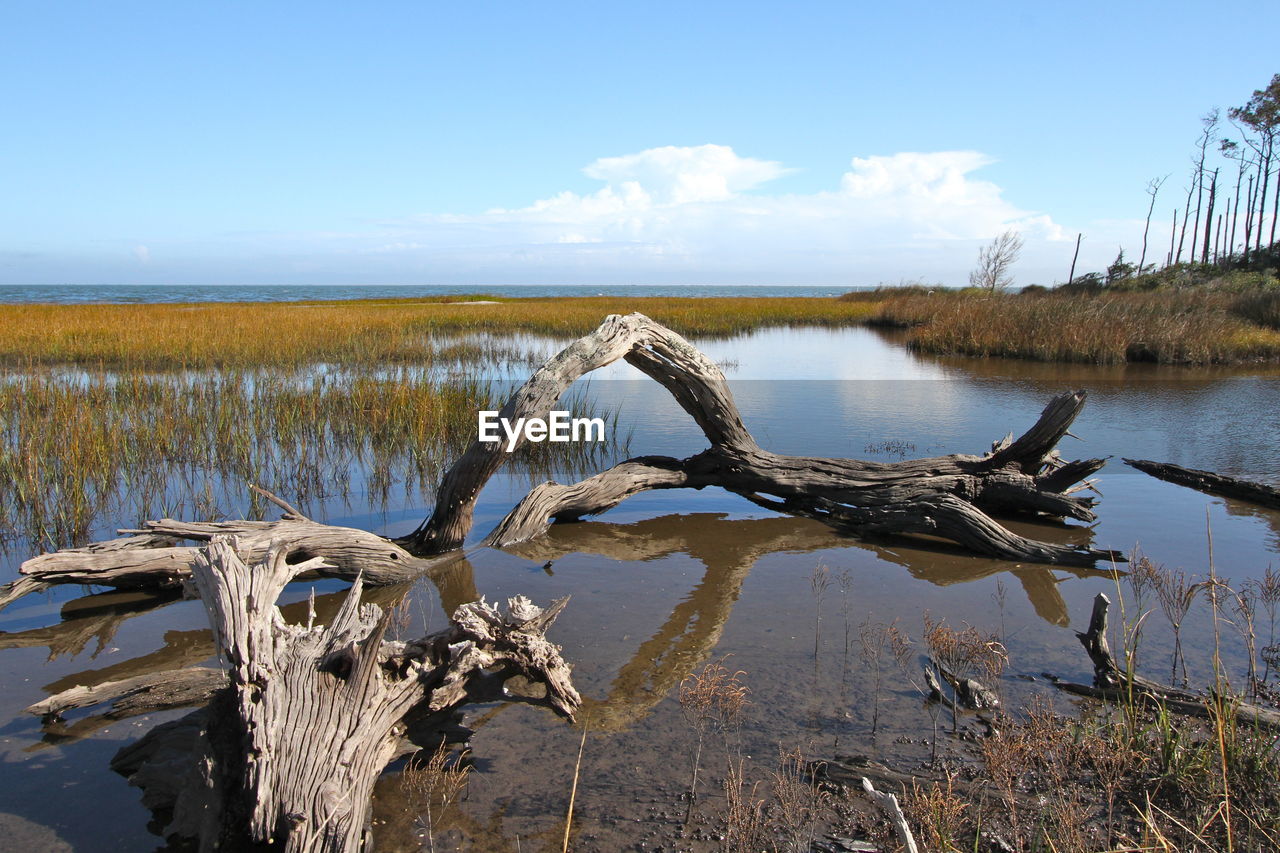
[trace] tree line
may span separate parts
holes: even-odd
[[[1219,108],[1211,109],[1201,120],[1201,132],[1196,141],[1186,195],[1180,208],[1174,207],[1165,267],[1182,263],[1185,251],[1188,263],[1212,264],[1239,263],[1246,266],[1276,242],[1277,215],[1280,211],[1280,184],[1275,146],[1280,130],[1280,74],[1275,74],[1267,87],[1256,90],[1244,105],[1227,109],[1225,126]],[[1143,252],[1135,271],[1147,272],[1146,261],[1151,216],[1166,176],[1152,179],[1146,187],[1150,199],[1143,239]],[[1210,154],[1216,150],[1222,159],[1215,161]],[[1223,192],[1229,193],[1223,203]]]
[[[1181,205],[1173,207],[1168,245],[1161,264],[1146,259],[1162,250],[1151,243],[1151,222],[1160,193],[1171,174],[1150,179],[1145,187],[1148,200],[1140,256],[1136,264],[1126,260],[1123,248],[1104,274],[1096,272],[1075,276],[1082,234],[1078,235],[1066,287],[1073,290],[1099,288],[1142,274],[1187,263],[1192,265],[1259,269],[1276,265],[1280,258],[1276,242],[1277,223],[1280,218],[1280,160],[1275,149],[1280,130],[1280,74],[1275,74],[1265,88],[1255,90],[1245,104],[1227,109],[1224,123],[1222,111],[1215,107],[1201,118],[1201,131],[1194,144],[1189,180]],[[981,250],[976,268],[970,273],[970,285],[993,292],[1006,290],[1013,282],[1009,271],[1022,249],[1022,240],[1015,230],[1008,230]],[[1038,284],[1027,289],[1044,290]]]

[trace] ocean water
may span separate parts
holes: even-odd
[[[505,285],[483,286],[427,285],[129,285],[0,285],[0,303],[60,303],[65,304],[112,303],[267,302],[322,300],[373,299],[482,294],[511,297],[617,296],[647,297],[832,297],[859,287],[773,286],[635,285],[594,286],[533,286]]]

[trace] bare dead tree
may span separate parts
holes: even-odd
[[[1150,179],[1145,190],[1150,197],[1150,203],[1144,229],[1142,250],[1138,267],[1139,274],[1144,267],[1148,244],[1148,236],[1151,219],[1159,190],[1169,176],[1167,173],[1164,177]]]
[[[1212,174],[1207,205],[1207,210],[1205,218],[1205,228],[1202,248],[1201,263],[1206,265],[1209,261],[1210,237],[1212,230],[1214,209],[1216,197],[1216,183],[1219,170],[1215,168]]]
[[[1082,232],[1078,233],[1078,234],[1069,274],[1068,285],[1074,281],[1074,272],[1077,263],[1082,237]]]
[[[1188,188],[1183,213],[1181,229],[1178,234],[1177,249],[1174,255],[1174,263],[1180,263],[1184,247],[1187,227],[1191,216],[1191,201],[1195,191],[1196,172],[1193,168],[1191,177],[1192,181]]]
[[[1216,133],[1219,120],[1219,109],[1213,108],[1202,119],[1202,133],[1197,143],[1199,150],[1195,168],[1194,178],[1196,193],[1195,223],[1192,230],[1192,241],[1189,259],[1194,264],[1197,253],[1197,243],[1204,191],[1205,163],[1209,146],[1216,138]]]
[[[1224,214],[1219,212],[1215,233],[1213,256],[1213,260],[1215,264],[1219,264],[1221,255],[1220,253],[1225,230]],[[1226,209],[1230,210],[1231,199],[1228,199]]]
[[[969,279],[971,286],[978,287],[993,293],[1005,291],[1012,284],[1013,280],[1010,269],[1020,256],[1023,245],[1022,237],[1014,229],[1009,229],[993,239],[989,245],[980,250],[977,266],[970,274]]]
[[[1238,142],[1230,139],[1223,139],[1220,143],[1220,150],[1225,159],[1237,161],[1237,177],[1233,199],[1228,204],[1229,233],[1226,256],[1230,256],[1235,252],[1236,238],[1236,229],[1238,223],[1242,184],[1248,169],[1248,160],[1246,150],[1242,148]]]
[[[1252,236],[1254,205],[1256,197],[1256,188],[1253,175],[1248,175],[1247,186],[1246,216],[1244,225],[1243,262],[1248,262],[1252,246]]]

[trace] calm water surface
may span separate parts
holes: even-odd
[[[693,738],[675,696],[687,675],[724,656],[752,690],[741,736],[745,752],[767,769],[782,746],[820,758],[850,752],[876,753],[906,765],[926,755],[931,718],[907,676],[895,673],[874,690],[873,666],[857,639],[864,624],[893,622],[918,639],[924,614],[1002,634],[1011,659],[1002,690],[1012,705],[1049,688],[1019,677],[1048,671],[1085,681],[1089,667],[1071,631],[1084,628],[1093,595],[1118,590],[1108,573],[1018,565],[917,542],[862,543],[810,521],[775,516],[719,490],[641,494],[597,520],[554,528],[548,536],[504,552],[480,550],[445,576],[418,581],[409,593],[415,631],[438,629],[454,606],[483,594],[491,599],[522,593],[541,603],[569,594],[573,600],[551,633],[575,668],[589,733],[575,808],[577,849],[631,849],[681,820],[678,794],[688,783]],[[1061,448],[1067,457],[1113,456],[1098,478],[1100,520],[1093,526],[1011,522],[1025,536],[1142,551],[1157,562],[1204,573],[1211,529],[1216,571],[1236,582],[1259,575],[1280,552],[1280,515],[1159,482],[1122,465],[1120,456],[1155,459],[1280,483],[1280,379],[1274,370],[1201,370],[1141,367],[1098,368],[917,357],[876,332],[853,330],[770,330],[699,346],[725,365],[747,424],[763,445],[778,452],[880,459],[987,450],[993,440],[1028,427],[1054,393],[1084,387],[1090,403]],[[65,587],[0,612],[0,783],[0,828],[32,849],[140,849],[157,848],[138,794],[106,768],[115,750],[174,713],[117,721],[73,715],[64,731],[49,733],[20,709],[56,690],[205,661],[213,647],[200,605],[119,593],[90,596]],[[466,838],[471,849],[558,849],[580,733],[535,708],[501,704],[470,711],[474,768],[465,803],[447,815],[442,841]],[[634,429],[629,452],[689,455],[706,446],[698,430],[662,389],[620,364],[593,379],[590,391]],[[393,771],[378,786],[379,849],[419,849],[420,832]],[[427,511],[418,500],[375,513],[333,505],[313,509],[331,521],[397,534],[411,529]],[[475,535],[478,540],[530,486],[514,474],[494,479],[481,498]],[[1209,614],[1199,605],[1183,632],[1193,679],[1206,675]],[[1167,678],[1169,635],[1156,614],[1148,621],[1143,652],[1148,674]],[[724,765],[723,747],[710,743],[702,761],[709,794]],[[323,607],[337,607],[344,585],[318,584]],[[823,565],[832,582],[819,598],[809,579]],[[1229,635],[1226,650],[1237,673],[1242,672],[1239,638]],[[0,569],[7,581],[26,554],[13,554]],[[303,601],[311,586],[294,585],[285,603]],[[872,709],[879,703],[879,731],[871,737]],[[523,339],[552,351],[557,342]]]
[[[831,297],[851,290],[868,289],[857,287],[772,286],[640,285],[592,286],[482,285],[470,286],[448,285],[172,285],[102,285],[0,285],[0,303],[57,303],[61,304],[122,303],[259,302],[285,302],[310,300],[388,299],[457,295],[461,296],[479,293],[512,297],[624,296],[636,297],[657,296],[701,297],[755,296]]]

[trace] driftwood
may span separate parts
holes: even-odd
[[[290,564],[288,547],[271,548],[264,562],[251,568],[239,556],[244,548],[233,540],[218,539],[202,550],[191,577],[208,612],[218,648],[229,669],[229,687],[216,693],[194,725],[172,726],[126,750],[115,764],[140,785],[158,784],[147,796],[148,806],[173,810],[166,834],[198,838],[203,848],[241,849],[250,844],[280,844],[286,851],[351,851],[360,849],[366,833],[372,787],[383,767],[405,750],[406,720],[417,715],[451,723],[454,711],[465,703],[509,698],[503,683],[514,674],[545,685],[545,696],[525,698],[571,718],[580,701],[557,649],[543,635],[564,605],[563,601],[544,611],[522,598],[511,599],[506,615],[481,601],[458,609],[449,629],[410,643],[384,640],[388,619],[376,605],[360,605],[361,581],[358,577],[339,612],[327,627],[288,624],[274,603],[293,576],[314,567],[309,560]],[[174,747],[174,734],[186,734],[187,752]],[[175,787],[171,770],[184,767],[180,787]]]
[[[1112,655],[1107,637],[1110,600],[1100,592],[1095,598],[1088,629],[1076,634],[1094,665],[1094,681],[1092,685],[1069,682],[1050,676],[1051,681],[1060,689],[1079,695],[1115,702],[1137,701],[1154,706],[1162,705],[1171,711],[1187,716],[1211,718],[1211,704],[1220,701],[1223,708],[1232,713],[1240,723],[1280,730],[1280,711],[1249,703],[1237,698],[1198,694],[1162,684],[1119,666]]]
[[[918,848],[913,835],[895,795],[890,793],[877,791],[868,778],[862,777],[861,786],[867,797],[885,812],[894,828],[905,853],[918,853]]]
[[[162,648],[100,668],[70,673],[42,687],[51,695],[25,709],[42,718],[42,738],[30,751],[80,740],[120,720],[170,709],[202,705],[228,683],[225,670],[199,666],[217,653],[211,629],[166,630]],[[113,591],[66,602],[62,612],[73,617],[59,625],[12,634],[0,634],[0,648],[46,645],[56,654],[72,641],[82,648],[90,628],[98,622],[113,631],[120,621],[142,610],[173,600],[131,592]],[[287,622],[307,621],[313,611],[317,625],[329,622],[339,611],[349,592],[345,589],[280,607]],[[401,586],[365,588],[360,601],[388,608],[401,603],[408,586]],[[66,717],[71,711],[92,707],[93,713],[73,720]],[[450,612],[480,597],[475,594],[446,609]],[[99,649],[106,639],[99,635]]]
[[[949,774],[944,771],[920,769],[909,772],[896,770],[866,755],[842,754],[830,759],[809,761],[807,767],[816,779],[835,785],[857,788],[863,778],[869,778],[882,789],[901,791],[904,795],[917,789],[926,791],[935,785],[945,790],[949,788],[975,802],[989,798],[1011,798],[1019,808],[1042,809],[1045,803],[1032,795],[998,789],[992,781],[981,779],[967,780],[954,773]]]
[[[1079,494],[1106,459],[1063,462],[1055,448],[1085,403],[1084,391],[1055,397],[1023,437],[997,442],[986,456],[959,454],[893,463],[779,455],[760,448],[745,427],[721,369],[679,335],[640,314],[614,315],[540,366],[499,412],[504,419],[545,418],[570,384],[585,373],[623,358],[665,387],[700,427],[712,446],[687,459],[651,456],[632,459],[573,485],[545,483],[531,490],[486,538],[486,544],[503,547],[541,535],[553,521],[571,521],[604,512],[634,494],[651,489],[721,487],[777,512],[818,519],[844,532],[865,536],[921,535],[949,540],[969,551],[1015,561],[1081,566],[1124,559],[1120,552],[1038,541],[1017,534],[992,519],[988,513],[1019,513],[1094,521],[1094,499]],[[180,545],[185,540],[202,544],[224,534],[238,537],[242,561],[261,561],[272,544],[287,548],[290,562],[308,562],[319,573],[376,584],[401,582],[456,556],[473,524],[474,507],[482,488],[510,456],[507,443],[475,441],[441,479],[433,512],[414,533],[393,542],[369,532],[314,523],[282,499],[253,487],[285,512],[281,521],[196,523],[170,520],[151,521],[123,538],[34,557],[20,566],[21,578],[0,589],[0,608],[21,595],[63,582],[131,588],[178,588],[190,574],[201,545]]]
[[[954,673],[933,657],[929,656],[922,656],[922,669],[929,692],[929,700],[937,701],[955,712],[962,710],[982,710],[996,708],[1000,705],[999,697],[991,690],[975,679]],[[944,682],[950,690],[950,694],[943,686]]]
[[[1280,489],[1260,483],[1201,470],[1182,467],[1174,464],[1124,458],[1124,463],[1156,478],[1211,494],[1240,500],[1271,508],[1280,509]]]
[[[183,669],[159,672],[86,687],[74,687],[29,706],[26,711],[44,718],[42,740],[28,749],[33,752],[43,747],[63,745],[86,738],[98,731],[121,720],[165,710],[204,705],[218,690],[227,687],[227,677],[224,670],[206,667],[191,667]],[[68,711],[104,704],[110,703],[106,710],[67,723],[62,716]]]
[[[314,575],[354,580],[358,575],[366,584],[378,586],[404,583],[460,557],[458,553],[426,559],[415,556],[389,540],[368,531],[314,522],[290,508],[279,521],[253,521],[189,522],[167,519],[146,522],[140,530],[120,530],[124,537],[39,555],[23,562],[18,570],[23,577],[0,588],[0,608],[28,593],[59,584],[82,584],[157,591],[182,590],[205,545],[216,537],[235,536],[241,559],[249,563],[262,562],[271,547],[286,547],[289,562],[306,562]],[[278,498],[254,487],[274,501],[289,506]],[[180,545],[183,540],[201,544]]]
[[[974,552],[1020,561],[1082,565],[1123,557],[1116,552],[1038,542],[1015,534],[990,518],[985,512],[1026,512],[1093,521],[1093,499],[1074,494],[1085,479],[1104,465],[1103,458],[1062,463],[1055,448],[1084,404],[1084,392],[1063,395],[1052,401],[1032,428],[1018,440],[998,443],[986,457],[956,455],[891,463],[774,454],[759,447],[743,423],[720,368],[680,336],[640,314],[608,317],[601,326],[547,362],[512,396],[499,415],[506,419],[545,418],[567,386],[583,374],[622,358],[664,386],[705,433],[711,448],[686,459],[653,456],[634,458],[576,484],[545,483],[532,490],[487,537],[486,543],[500,548],[541,535],[552,521],[571,521],[608,510],[635,493],[655,489],[721,487],[778,512],[815,518],[861,535],[921,534],[949,539]],[[400,544],[415,553],[432,554],[458,548],[469,531],[479,491],[509,455],[502,444],[476,440],[441,481],[433,514]]]

